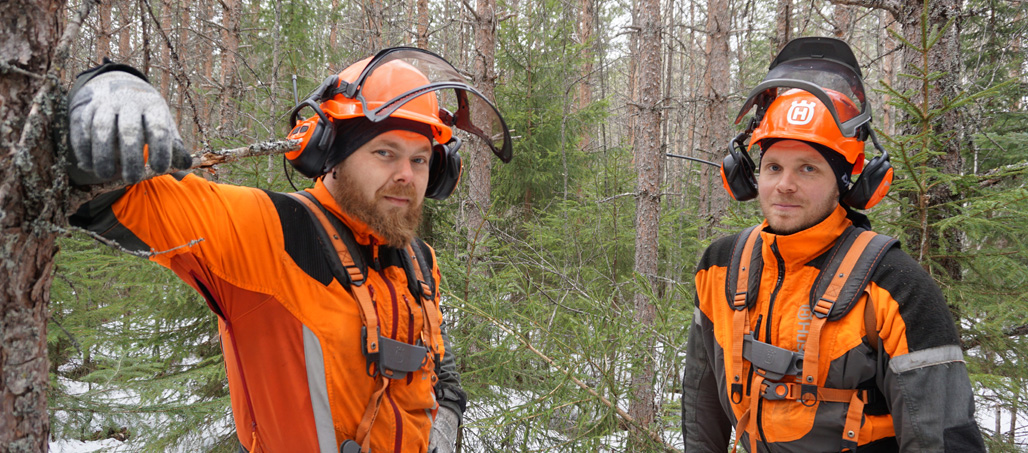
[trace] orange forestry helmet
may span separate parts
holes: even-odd
[[[861,72],[853,52],[845,42],[833,38],[803,37],[789,42],[770,65],[768,73],[760,84],[752,90],[736,118],[737,125],[751,109],[757,109],[747,128],[729,143],[728,152],[721,165],[722,182],[727,192],[739,202],[757,198],[756,166],[747,151],[766,139],[793,139],[817,144],[837,153],[853,166],[849,176],[860,175],[840,197],[840,202],[854,208],[865,209],[872,207],[885,197],[894,177],[888,154],[880,145],[871,126],[871,110],[864,91]],[[868,137],[882,154],[865,163],[864,145]]]
[[[352,64],[338,74],[329,77],[305,100],[297,105],[290,113],[291,131],[287,138],[300,140],[300,149],[287,153],[285,157],[300,173],[313,178],[324,174],[348,156],[341,146],[333,146],[342,121],[363,117],[373,123],[386,121],[414,123],[428,127],[435,142],[430,169],[427,197],[441,199],[451,194],[460,178],[462,164],[458,150],[462,142],[454,133],[453,126],[481,139],[503,162],[510,162],[512,155],[511,137],[504,120],[492,102],[464,82],[464,77],[442,57],[420,48],[395,47],[382,50],[375,55]],[[300,121],[299,111],[309,107],[316,114]]]
[[[769,105],[762,121],[753,131],[749,147],[759,144],[762,140],[771,138],[782,139],[790,139],[818,143],[839,153],[853,166],[853,174],[860,174],[864,165],[864,142],[855,137],[846,136],[841,133],[832,114],[818,98],[809,92],[799,89],[791,89],[780,95]],[[851,118],[860,113],[852,101],[837,91],[824,89],[841,118]]]

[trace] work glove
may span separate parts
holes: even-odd
[[[429,440],[428,453],[453,453],[455,449],[455,445],[460,417],[455,411],[445,406],[440,405],[433,423]]]
[[[143,178],[146,163],[157,174],[167,173],[169,168],[188,169],[193,159],[186,151],[166,102],[150,84],[139,76],[119,70],[109,70],[90,79],[71,93],[69,108],[71,145],[74,153],[73,159],[78,171],[71,171],[72,181],[77,184],[95,184],[114,180],[119,176],[129,183],[139,182]],[[148,152],[143,152],[146,144]]]

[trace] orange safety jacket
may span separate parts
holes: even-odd
[[[853,428],[858,452],[931,451],[966,452],[984,451],[984,443],[973,415],[973,395],[955,327],[942,293],[922,267],[897,247],[888,247],[859,299],[839,319],[829,318],[820,328],[816,360],[817,400],[796,398],[788,393],[801,388],[798,375],[766,380],[750,361],[736,357],[732,333],[740,328],[728,294],[734,294],[737,282],[728,275],[739,234],[715,241],[705,252],[696,271],[696,309],[689,336],[683,384],[682,421],[686,452],[725,452],[734,426],[744,448],[764,452],[812,452],[849,451],[844,429]],[[790,351],[805,353],[814,315],[810,304],[814,283],[829,264],[832,247],[852,224],[840,206],[828,218],[813,227],[788,236],[769,233],[766,222],[758,227],[759,269],[757,295],[745,318],[753,340]],[[733,376],[741,376],[741,392],[733,393]],[[848,413],[852,404],[863,404],[858,414]],[[847,415],[857,417],[847,428]],[[874,326],[866,325],[868,315],[874,319]],[[880,338],[876,346],[868,338]],[[862,401],[849,400],[857,394]]]
[[[428,357],[420,368],[401,379],[391,379],[382,393],[384,377],[375,373],[362,352],[362,321],[360,308],[348,286],[332,273],[330,249],[318,238],[320,225],[295,197],[257,189],[212,183],[192,174],[183,173],[154,178],[96,198],[70,218],[73,224],[91,229],[133,251],[158,252],[149,259],[171,269],[201,294],[218,317],[234,416],[239,440],[250,452],[338,452],[343,441],[358,440],[358,427],[374,397],[379,396],[379,406],[368,436],[371,452],[425,452],[437,406],[442,403],[462,415],[466,399],[440,326],[428,330],[432,339],[423,342],[427,310],[439,310],[438,290],[426,304],[410,291],[403,261],[405,251],[378,245],[382,242],[365,224],[343,213],[320,180],[308,192],[331,214],[351,230],[368,263],[366,286],[372,300],[382,338],[409,344],[440,344],[441,362]],[[430,257],[433,282],[441,279],[433,250],[424,245],[425,257]]]

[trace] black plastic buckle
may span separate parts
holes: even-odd
[[[379,370],[383,376],[393,379],[401,379],[406,378],[407,374],[425,366],[428,360],[428,349],[420,344],[414,345],[386,338],[380,336],[379,341],[380,350],[379,361]]]
[[[818,399],[817,394],[817,386],[810,384],[801,384],[801,388],[800,395],[798,399],[805,407],[810,407],[816,404]],[[810,396],[808,399],[808,395]]]
[[[802,373],[803,354],[792,351],[754,339],[752,334],[746,334],[744,337],[743,352],[742,356],[756,368],[756,373],[772,381],[777,381],[788,375],[798,375]]]
[[[731,399],[734,404],[740,404],[742,401],[742,393],[743,387],[741,383],[732,383],[731,386]]]

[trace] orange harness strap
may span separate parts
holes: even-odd
[[[855,451],[859,441],[859,429],[861,424],[863,407],[866,402],[860,396],[860,392],[854,389],[831,389],[820,387],[819,365],[820,343],[820,334],[847,280],[860,257],[875,233],[863,230],[858,236],[848,250],[825,292],[815,305],[813,309],[814,318],[811,323],[803,359],[803,372],[798,394],[795,399],[807,406],[813,405],[819,400],[827,401],[850,402],[842,435],[842,446]],[[825,400],[821,395],[833,397]],[[791,390],[788,394],[795,394]]]
[[[363,324],[367,330],[369,339],[366,343],[366,354],[379,353],[378,339],[380,332],[376,311],[368,287],[363,284],[366,277],[354,261],[348,249],[333,226],[319,207],[315,205],[313,201],[301,195],[290,193],[289,195],[303,203],[321,224],[327,234],[345,269],[349,274],[351,282],[350,289],[359,305]]]
[[[755,242],[761,230],[754,226],[747,237],[741,253],[740,263],[736,289],[732,302],[733,314],[732,349],[733,371],[731,386],[731,401],[737,404],[742,402],[743,392],[743,386],[742,377],[744,373],[743,354],[744,336],[749,333],[749,311],[746,305],[748,291],[750,267]],[[750,407],[740,417],[735,428],[736,438],[733,448],[734,453],[741,438],[742,428],[751,433],[750,437],[751,451],[754,451],[755,440],[756,418],[751,416],[757,412],[755,402],[757,398],[752,398]],[[762,382],[762,378],[757,376],[758,382]]]
[[[288,194],[303,203],[321,224],[339,257],[342,264],[349,275],[351,283],[349,287],[360,308],[360,314],[367,333],[367,338],[365,342],[365,354],[375,354],[379,352],[379,346],[378,342],[380,331],[377,315],[369,288],[364,284],[366,277],[355,263],[349,250],[323,212],[313,201],[301,195],[293,193]],[[372,395],[356,432],[356,440],[361,446],[362,452],[370,452],[370,431],[379,410],[384,393],[388,386],[389,380],[381,376],[376,376],[379,382],[378,387]]]
[[[442,351],[440,351],[441,345],[437,342],[432,334],[432,326],[441,326],[441,314],[439,308],[435,303],[433,295],[433,290],[426,281],[418,256],[415,252],[412,245],[407,245],[407,252],[411,259],[415,277],[422,293],[420,297],[423,302],[421,306],[423,317],[422,342],[430,348],[432,352],[430,356],[431,363],[429,369],[434,371],[431,373],[433,384],[437,378],[434,372],[436,362],[440,360]]]

